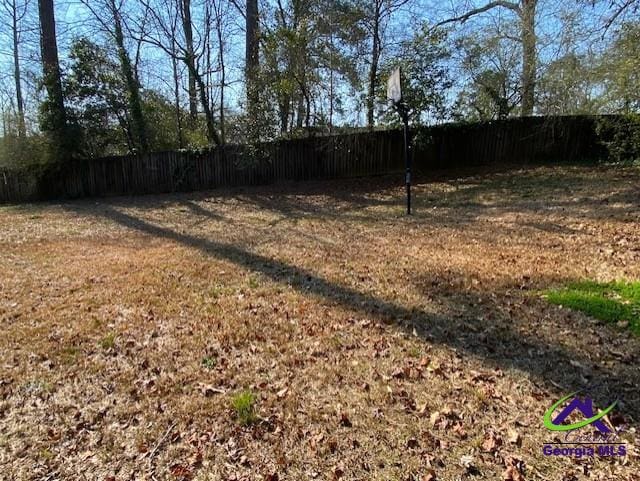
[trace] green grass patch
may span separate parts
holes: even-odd
[[[583,312],[595,318],[611,323],[628,322],[629,326],[636,334],[640,334],[640,282],[621,282],[599,283],[592,281],[583,281],[568,284],[565,288],[547,291],[545,296],[549,302]]]
[[[106,336],[100,341],[100,346],[105,350],[109,350],[114,348],[115,347],[116,335],[113,333],[111,333]]]
[[[78,357],[81,353],[80,349],[74,346],[70,346],[64,348],[59,351],[60,358],[62,363],[67,364],[72,364],[76,362]]]
[[[201,363],[202,367],[209,370],[214,369],[217,363],[216,357],[206,356],[202,358]]]
[[[247,426],[257,421],[256,406],[256,402],[257,400],[255,394],[249,391],[244,391],[234,395],[231,401],[232,407],[235,413],[238,423],[243,426]]]

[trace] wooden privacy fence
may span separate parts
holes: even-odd
[[[253,146],[228,145],[202,152],[164,152],[75,161],[61,167],[37,174],[26,170],[0,172],[0,202],[8,202],[130,194],[140,194],[203,190],[221,187],[266,184],[280,181],[322,179],[400,173],[404,167],[402,152],[402,134],[398,129],[279,141]],[[531,117],[473,124],[453,124],[421,128],[413,132],[414,140],[413,156],[415,169],[419,174],[433,170],[469,167],[499,163],[518,164],[542,162],[590,160],[604,156],[605,151],[596,134],[596,117]]]

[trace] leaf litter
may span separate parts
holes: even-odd
[[[415,186],[416,214],[409,219],[402,215],[402,190],[392,178],[323,182],[201,193],[0,207],[0,269],[0,464],[7,479],[292,480],[306,479],[429,480],[488,479],[506,480],[633,480],[638,472],[637,433],[638,339],[616,326],[604,326],[585,315],[547,304],[538,291],[580,279],[604,281],[639,278],[638,168],[565,166],[438,178]],[[542,427],[542,414],[555,400],[578,387],[598,383],[621,399],[617,423],[627,427],[628,457],[613,459],[544,458],[540,447],[554,436]],[[254,393],[255,423],[239,424],[230,401],[245,390]]]

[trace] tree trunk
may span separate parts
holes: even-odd
[[[220,105],[219,110],[220,132],[220,140],[223,145],[225,142],[226,132],[225,123],[225,104],[226,70],[224,51],[224,45],[222,17],[222,13],[216,10],[216,28],[219,52],[218,53],[218,57],[220,72]]]
[[[7,137],[7,131],[6,118],[6,114],[4,109],[4,105],[3,104],[1,108],[2,120],[2,127],[3,137]]]
[[[55,17],[53,0],[39,0],[38,4],[40,27],[40,43],[43,68],[43,80],[47,93],[48,100],[46,108],[46,113],[42,130],[51,134],[53,143],[52,147],[56,162],[66,161],[71,153],[70,140],[67,136],[67,117],[65,108],[57,48]]]
[[[258,71],[259,67],[259,21],[258,0],[247,0],[246,5],[246,41],[245,68],[247,99],[247,113],[252,116],[257,106],[259,98],[259,88],[257,84]]]
[[[328,131],[331,135],[333,128],[334,99],[334,77],[333,58],[334,46],[333,35],[333,31],[331,31],[330,36],[330,64],[329,68],[330,72],[329,93],[329,103],[328,126]]]
[[[304,106],[304,98],[301,90],[298,96],[297,102],[296,125],[296,129],[302,129],[304,122],[305,107]]]
[[[204,19],[205,31],[203,40],[204,46],[205,68],[204,72],[205,78],[205,83],[207,87],[207,98],[211,109],[214,108],[213,102],[214,92],[211,56],[211,32],[212,28],[211,17],[209,2],[205,2],[204,11]]]
[[[372,40],[371,61],[369,76],[367,100],[367,124],[369,128],[373,128],[375,121],[374,115],[375,101],[375,90],[378,74],[378,67],[380,56],[380,17],[381,7],[380,0],[375,0],[372,34],[373,36]]]
[[[535,99],[535,89],[537,65],[537,57],[536,46],[537,40],[535,30],[535,13],[538,0],[519,0],[518,2],[512,1],[503,0],[499,1],[492,1],[481,7],[469,11],[462,15],[444,20],[436,25],[439,26],[452,22],[459,22],[463,23],[473,16],[486,12],[495,8],[505,8],[514,12],[519,16],[520,22],[522,50],[522,60],[521,85],[522,94],[521,107],[521,115],[526,116],[533,114]]]
[[[193,76],[197,85],[201,103],[205,116],[207,134],[207,138],[210,144],[217,145],[221,145],[220,138],[216,130],[213,114],[208,101],[206,86],[200,74],[196,68],[194,63],[188,63],[187,67],[189,71]]]
[[[180,149],[184,148],[184,142],[182,124],[182,116],[180,104],[180,83],[179,74],[177,66],[177,59],[175,53],[175,42],[172,38],[172,53],[171,57],[173,74],[174,88],[176,127],[178,136],[178,144]]]
[[[279,96],[278,103],[278,111],[280,123],[280,131],[282,134],[286,133],[289,129],[289,122],[291,114],[291,101],[289,95],[284,94]]]
[[[195,65],[195,56],[193,40],[193,31],[190,5],[192,0],[182,0],[182,19],[185,42],[187,62],[189,62]],[[197,95],[196,80],[189,69],[188,80],[189,110],[191,119],[195,120],[197,116]]]
[[[134,74],[130,58],[125,48],[120,14],[114,0],[111,0],[109,4],[114,21],[114,37],[116,44],[121,69],[121,73],[126,84],[128,97],[127,100],[131,118],[132,128],[137,148],[142,154],[149,150],[146,125],[142,108],[142,104],[140,96],[139,85]]]
[[[535,98],[535,90],[537,63],[536,44],[535,21],[535,13],[537,0],[522,0],[521,5],[521,15],[522,55],[523,60],[521,84],[522,84],[522,98],[521,115],[528,116],[533,114]]]
[[[26,136],[26,132],[24,112],[24,104],[21,85],[21,73],[19,57],[18,19],[18,14],[16,1],[14,0],[11,5],[12,9],[13,50],[14,64],[14,76],[16,92],[16,100],[18,116],[18,136],[22,138]]]

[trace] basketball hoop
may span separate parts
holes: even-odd
[[[402,90],[402,79],[400,67],[396,67],[391,74],[387,82],[387,99],[397,110],[402,119],[404,126],[404,143],[405,179],[407,202],[407,215],[411,215],[411,161],[409,153],[409,136],[408,113],[408,109],[403,101]]]

